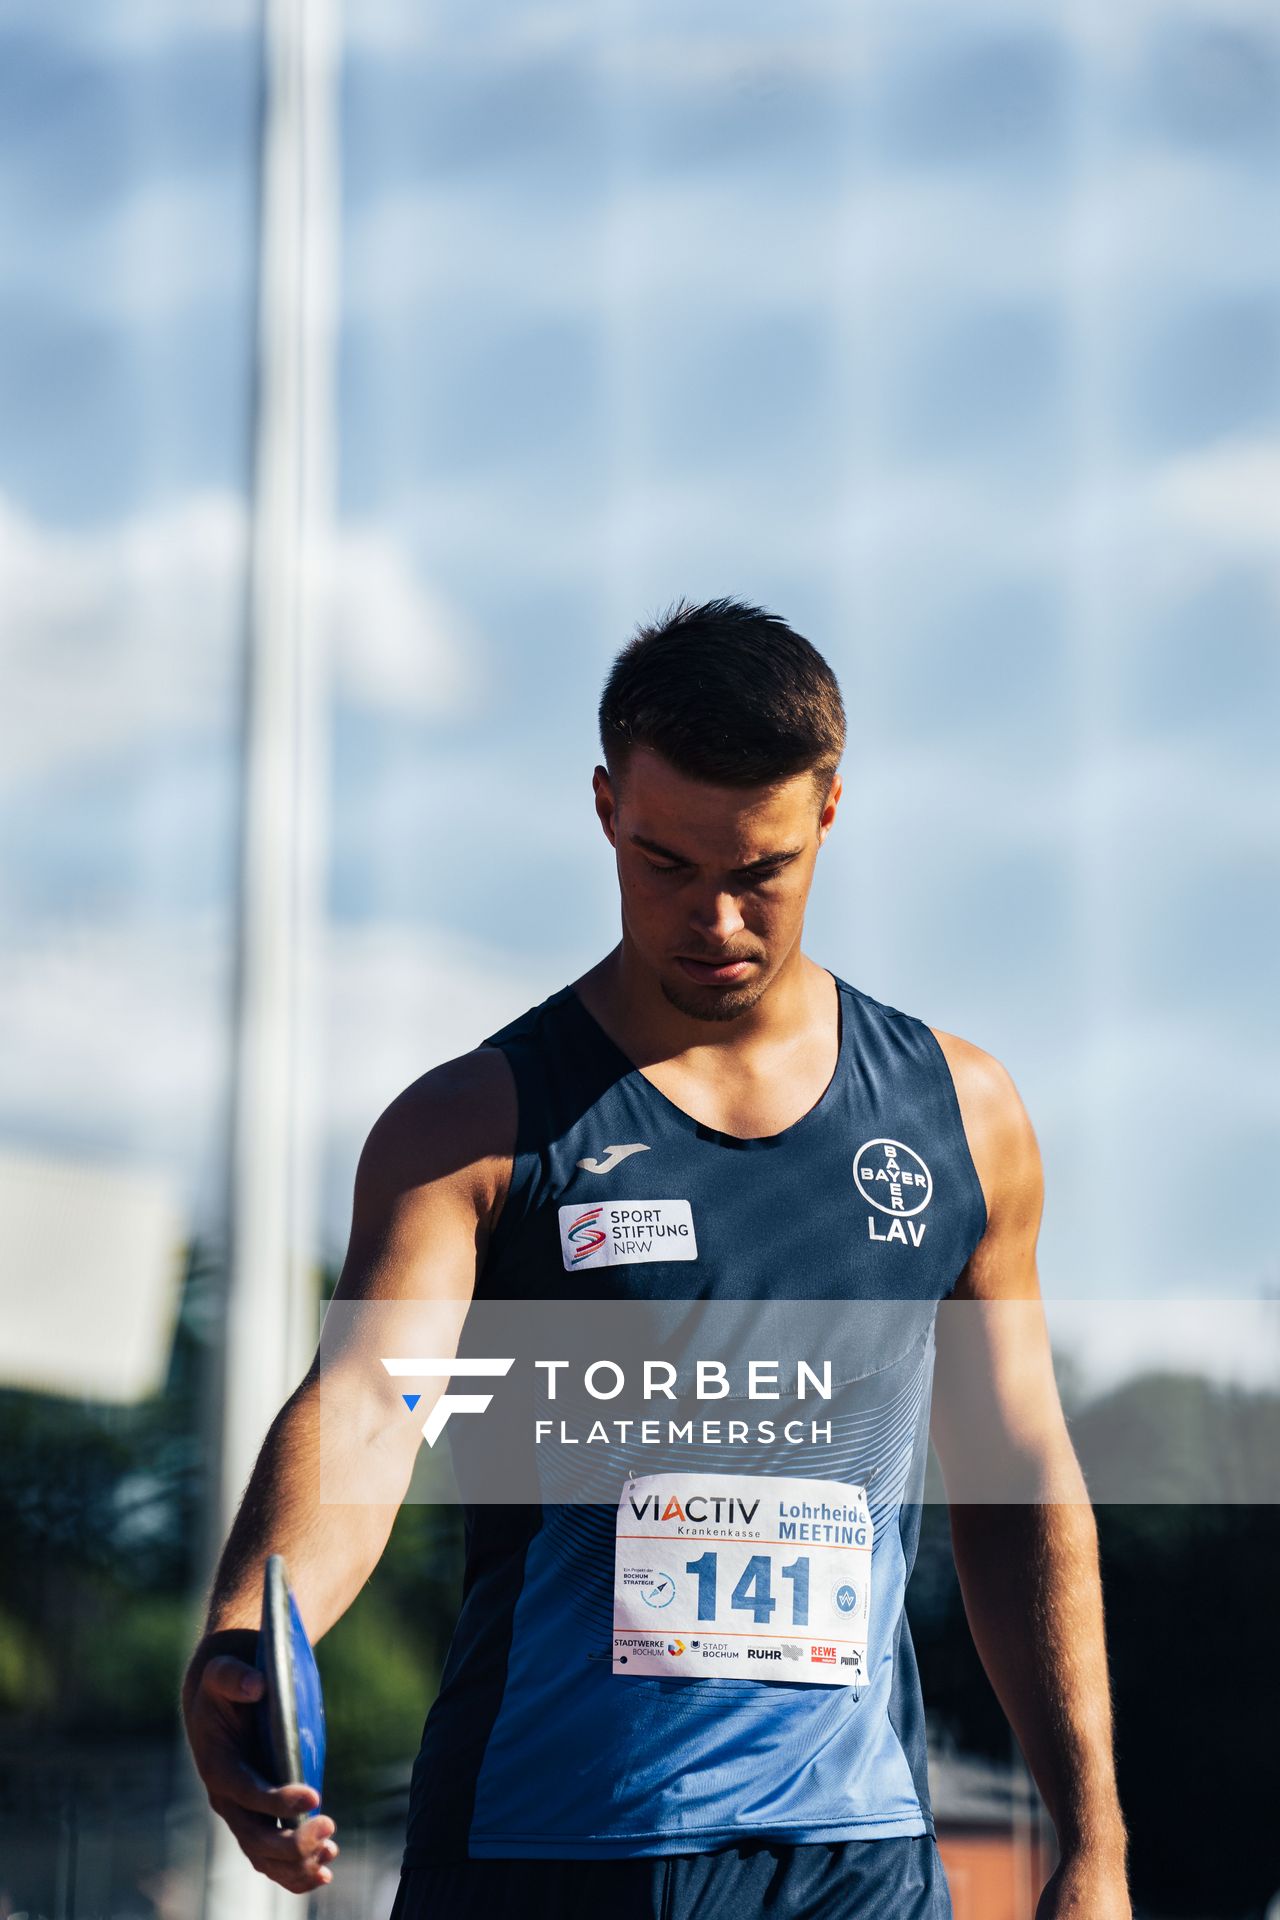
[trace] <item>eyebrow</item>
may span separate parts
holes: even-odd
[[[746,873],[764,867],[784,864],[798,857],[802,849],[797,848],[781,850],[764,855],[733,870]],[[629,837],[633,844],[661,858],[683,865],[693,864],[682,855],[645,836],[633,833]]]

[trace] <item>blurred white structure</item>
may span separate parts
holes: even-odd
[[[323,742],[326,716],[321,573],[330,529],[333,467],[334,262],[337,209],[334,96],[338,47],[329,0],[266,0],[256,452],[245,707],[243,808],[230,1183],[230,1263],[217,1532],[225,1535],[271,1420],[302,1374],[316,1331],[314,1196],[317,1022],[314,974],[323,885]],[[288,1910],[291,1898],[252,1871],[223,1822],[213,1820],[206,1893],[208,1920],[262,1920]]]
[[[131,1404],[158,1390],[164,1381],[178,1300],[185,1224],[172,1181],[136,1170],[6,1151],[0,1155],[0,1383],[29,1390]]]

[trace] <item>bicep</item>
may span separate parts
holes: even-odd
[[[415,1357],[452,1359],[508,1183],[515,1128],[514,1091],[504,1055],[484,1049],[433,1071],[396,1098],[374,1123],[360,1156],[354,1184],[351,1232],[344,1264],[325,1318],[312,1372],[353,1432],[391,1419],[404,1428],[403,1378],[385,1363]],[[423,1415],[446,1383],[443,1378],[409,1381],[420,1392]]]
[[[408,1088],[376,1119],[362,1150],[355,1175],[350,1239],[334,1301],[469,1300],[505,1195],[515,1134],[514,1088],[505,1055],[486,1048],[440,1067]]]

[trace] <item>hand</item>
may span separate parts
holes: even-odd
[[[333,1821],[326,1815],[307,1818],[320,1799],[314,1788],[301,1784],[273,1787],[251,1762],[257,1751],[253,1722],[255,1704],[266,1685],[258,1669],[231,1653],[211,1651],[209,1645],[231,1641],[246,1651],[257,1636],[222,1634],[200,1643],[183,1686],[183,1714],[194,1761],[213,1810],[225,1821],[255,1869],[289,1891],[305,1895],[333,1879],[329,1863],[338,1854]],[[276,1821],[302,1817],[300,1827],[280,1829]]]
[[[1083,1851],[1064,1856],[1046,1884],[1036,1908],[1036,1920],[1133,1920],[1124,1863],[1113,1852],[1103,1855]]]

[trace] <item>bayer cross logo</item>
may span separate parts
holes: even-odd
[[[504,1377],[514,1363],[514,1359],[454,1358],[435,1356],[431,1357],[383,1357],[382,1364],[393,1378],[422,1379],[451,1379],[459,1377]],[[493,1394],[455,1394],[445,1391],[434,1403],[422,1427],[422,1433],[429,1446],[434,1446],[451,1413],[481,1413],[489,1406]],[[418,1393],[405,1393],[400,1396],[412,1413],[422,1396]]]
[[[926,1222],[913,1218],[927,1208],[933,1192],[932,1176],[922,1157],[903,1143],[883,1136],[863,1143],[854,1158],[852,1169],[858,1193],[874,1211],[866,1215],[868,1241],[919,1250],[927,1228]],[[890,1216],[887,1227],[882,1219],[877,1225],[877,1214]]]
[[[921,1212],[932,1198],[932,1177],[924,1161],[914,1150],[895,1140],[880,1138],[863,1143],[853,1160],[853,1175],[860,1194],[872,1206],[882,1212],[904,1218]]]

